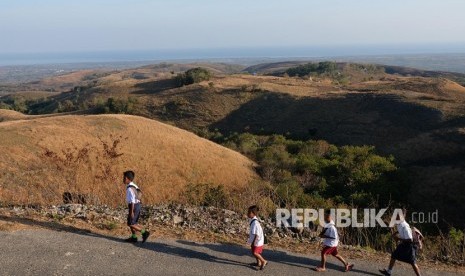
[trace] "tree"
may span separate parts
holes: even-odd
[[[330,156],[331,162],[323,168],[322,174],[323,174],[328,183],[327,196],[339,196],[343,202],[349,203],[355,199],[359,203],[367,202],[377,195],[389,198],[392,185],[388,175],[397,170],[392,156],[386,157],[379,156],[375,152],[375,148],[371,146],[345,146],[340,148]],[[378,193],[383,189],[385,193]]]
[[[287,69],[285,73],[286,74],[292,77],[295,76],[303,77],[312,74],[316,74],[321,75],[326,74],[332,76],[336,73],[338,68],[337,63],[328,61],[323,62],[315,63],[310,63],[301,65]]]
[[[211,74],[207,69],[198,67],[199,68],[194,68],[186,71],[186,72],[179,74],[175,77],[175,81],[176,83],[179,87],[192,84],[210,80],[211,76]]]
[[[242,134],[235,134],[224,140],[226,145],[248,156],[259,164],[258,170],[264,180],[268,181],[277,187],[280,192],[290,196],[298,193],[297,184],[302,192],[312,195],[316,194],[327,200],[332,199],[338,203],[352,204],[359,207],[365,207],[389,203],[389,201],[404,202],[406,193],[398,193],[409,189],[408,179],[404,173],[396,167],[393,156],[384,157],[376,154],[375,148],[371,146],[348,146],[338,147],[323,141],[299,141],[287,139],[283,135],[259,136],[246,133]],[[297,203],[287,198],[286,202]],[[293,187],[285,187],[289,184]]]

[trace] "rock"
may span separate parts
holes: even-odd
[[[80,204],[66,204],[63,209],[67,213],[72,213],[76,214],[82,211],[82,205]]]
[[[12,211],[17,215],[23,214],[24,213],[24,209],[19,207],[14,207]]]
[[[229,216],[233,216],[237,215],[237,213],[233,211],[229,210],[224,210],[225,215]]]
[[[50,216],[57,215],[58,211],[58,208],[56,206],[51,206],[53,207],[49,209],[46,211],[46,215],[47,214]]]
[[[231,236],[238,235],[247,234],[249,225],[243,214],[232,211],[214,207],[194,206],[187,206],[171,204],[169,205],[143,206],[141,214],[141,224],[148,226],[155,227],[158,225],[176,226],[183,229],[193,229],[197,231],[202,231],[218,233],[224,233]],[[33,209],[26,207],[9,207],[10,214],[22,214],[31,212],[32,215],[39,213],[53,219],[73,218],[84,220],[95,225],[106,224],[109,222],[125,223],[128,211],[125,207],[113,208],[106,206],[88,206],[81,204],[63,204],[47,208]],[[298,236],[287,228],[277,228],[272,218],[264,219],[261,223],[265,234],[277,240],[282,239],[287,239],[292,236]],[[301,235],[314,241],[316,232],[309,228],[304,230]]]
[[[83,220],[87,219],[87,214],[85,212],[81,212],[79,213],[75,216],[76,218],[83,219]]]
[[[176,215],[174,216],[173,217],[173,222],[176,226],[177,225],[183,222],[184,220],[183,218],[177,215]]]

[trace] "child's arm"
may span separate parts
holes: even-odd
[[[391,232],[393,237],[395,241],[411,241],[410,239],[404,240],[406,239],[401,239],[400,236],[400,234],[396,229],[392,228]]]
[[[136,201],[135,200],[135,196],[134,192],[132,188],[128,188],[127,190],[127,194],[129,197],[128,201],[131,203],[128,203],[129,215],[132,221],[132,219],[134,216],[134,206]]]
[[[334,237],[332,237],[325,234],[326,232],[329,228],[324,228],[322,232],[321,232],[319,236],[320,238],[331,239],[337,239]]]
[[[247,239],[247,244],[251,244],[252,245],[254,244],[257,237],[257,236],[256,234],[252,234],[251,236],[250,234],[248,241]]]
[[[133,203],[129,203],[128,205],[129,209],[129,213],[131,220],[134,216],[134,205]]]
[[[324,228],[320,234],[319,235],[320,238],[332,238],[330,237],[325,235],[326,232],[328,228]]]
[[[254,246],[257,239],[258,235],[256,234],[255,233],[254,238],[252,242],[252,246],[253,244]]]

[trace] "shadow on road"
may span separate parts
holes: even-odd
[[[151,242],[147,242],[143,244],[133,244],[139,248],[156,251],[157,252],[184,258],[188,258],[197,259],[209,262],[217,263],[221,264],[230,265],[241,266],[253,269],[249,264],[228,259],[214,256],[207,253],[195,250],[171,245],[162,243]]]
[[[57,222],[47,221],[41,221],[28,218],[14,217],[9,217],[0,215],[0,220],[8,222],[12,222],[19,223],[25,225],[43,228],[49,230],[62,232],[66,232],[81,235],[91,237],[103,238],[111,241],[118,242],[124,242],[124,240],[116,237],[108,236],[96,233],[89,230],[67,225],[64,225]]]
[[[163,243],[147,242],[143,244],[139,243],[133,245],[139,248],[150,250],[170,255],[186,258],[192,258],[221,264],[247,267],[253,269],[249,264],[236,261],[229,259],[214,256],[210,254],[196,250],[171,245]],[[13,222],[31,226],[38,227],[54,231],[61,231],[89,237],[102,238],[113,242],[126,243],[123,239],[116,237],[104,235],[92,232],[89,230],[79,228],[74,226],[64,225],[57,222],[45,221],[41,221],[28,218],[10,217],[0,215],[0,220],[8,222]],[[264,257],[272,263],[279,263],[291,266],[309,269],[320,264],[319,260],[313,259],[309,257],[304,257],[288,254],[287,252],[276,250],[265,250]],[[239,256],[251,256],[251,260],[253,260],[249,250],[247,248],[236,245],[210,244],[204,244],[181,240],[178,240],[177,243],[191,247],[202,247],[215,252]],[[337,270],[341,270],[341,266],[329,263],[326,268]],[[355,269],[351,270],[361,274],[370,275],[379,275],[373,273]]]
[[[271,262],[275,263],[279,263],[291,266],[309,269],[320,265],[320,259],[313,259],[310,257],[306,257],[291,255],[284,251],[274,250],[264,250],[264,258]],[[250,250],[247,249],[247,248],[235,245],[211,244],[206,244],[191,242],[190,241],[178,240],[178,243],[190,246],[204,247],[210,250],[222,253],[225,253],[238,256],[251,256]],[[342,266],[334,264],[328,262],[326,266],[328,269],[335,270],[342,270]],[[352,269],[352,271],[358,273],[368,275],[380,275],[373,273],[357,269]],[[330,256],[328,261],[332,261]]]

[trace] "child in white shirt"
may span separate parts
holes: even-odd
[[[249,239],[248,239],[247,243],[251,245],[251,250],[252,254],[256,259],[256,263],[252,264],[258,266],[260,270],[264,269],[268,262],[262,257],[264,243],[265,241],[263,230],[261,226],[257,217],[257,212],[258,214],[259,208],[255,205],[248,208],[248,214],[250,229]]]
[[[412,230],[409,224],[405,220],[404,214],[397,213],[396,220],[400,223],[396,223],[397,231],[394,236],[394,239],[399,242],[395,250],[391,255],[391,259],[389,265],[387,269],[380,270],[381,274],[388,276],[392,275],[392,271],[395,264],[396,260],[408,263],[411,265],[416,275],[420,276],[421,274],[420,270],[416,262],[416,255],[417,247],[414,241]],[[404,213],[406,212],[404,209]]]
[[[326,270],[326,255],[331,255],[335,257],[344,264],[344,271],[347,272],[351,270],[354,265],[349,263],[345,261],[343,257],[339,254],[338,249],[339,237],[334,223],[331,217],[330,213],[326,213],[324,218],[326,225],[324,229],[320,235],[320,237],[324,239],[323,246],[324,246],[321,252],[321,266],[313,269],[318,272],[322,272]]]

